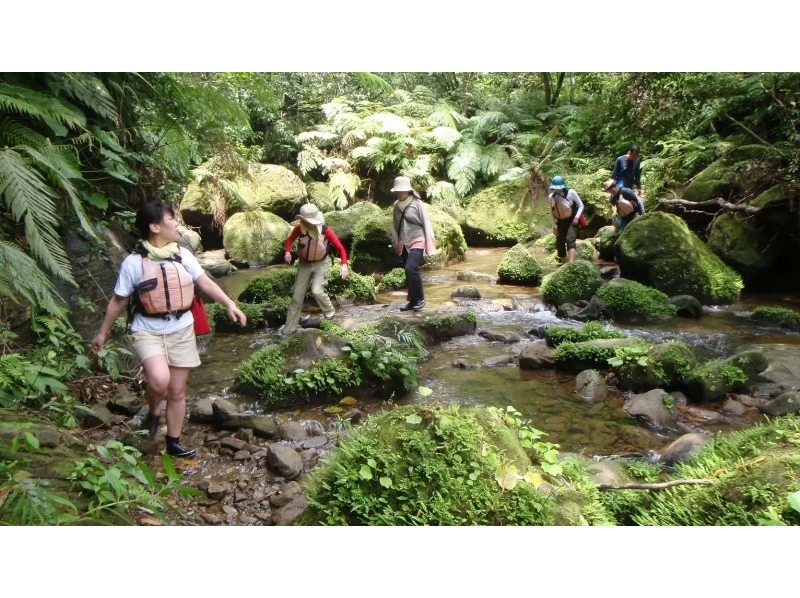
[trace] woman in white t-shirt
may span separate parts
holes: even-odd
[[[167,427],[166,446],[168,455],[189,458],[196,456],[196,451],[182,447],[179,443],[186,411],[185,390],[190,369],[200,365],[191,311],[176,310],[162,315],[150,316],[144,313],[142,304],[134,302],[137,307],[131,325],[135,351],[142,363],[147,380],[145,397],[150,409],[147,422],[150,438],[156,438],[160,421],[160,407],[163,400],[167,400],[166,419]],[[143,276],[145,254],[157,268],[164,264],[177,269],[182,267],[186,271],[179,273],[187,283],[186,273],[205,294],[226,307],[232,320],[246,327],[246,317],[220,287],[206,275],[191,252],[177,246],[179,223],[172,208],[162,203],[147,203],[137,211],[135,227],[141,238],[138,252],[127,257],[122,264],[112,298],[109,303],[99,332],[92,342],[91,351],[96,352],[102,348],[113,324],[125,310]]]

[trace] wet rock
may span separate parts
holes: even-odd
[[[313,420],[303,420],[300,422],[306,430],[308,436],[325,436],[325,430],[323,426],[319,421]]]
[[[274,514],[274,520],[275,524],[280,526],[291,525],[302,513],[307,508],[308,502],[304,494],[278,510]]]
[[[472,367],[468,361],[464,359],[459,359],[454,361],[451,365],[456,368],[463,369],[471,369]]]
[[[606,302],[601,298],[596,295],[592,297],[587,306],[581,309],[573,315],[573,319],[583,322],[604,319],[613,319],[613,312]]]
[[[315,466],[319,459],[317,451],[314,449],[307,449],[300,452],[301,460],[302,460],[304,469],[309,470]]]
[[[293,481],[288,483],[280,489],[280,491],[270,496],[269,502],[274,508],[279,508],[284,506],[303,495],[303,491],[301,485],[298,483]]]
[[[351,408],[342,414],[343,419],[349,420],[353,423],[358,423],[365,417],[366,413],[359,409],[355,408]]]
[[[699,300],[690,295],[677,295],[669,298],[669,302],[676,307],[678,316],[693,318],[703,318],[703,307]]]
[[[711,438],[708,434],[696,433],[685,434],[669,444],[660,451],[662,461],[669,464],[688,460],[705,445],[711,442]]]
[[[269,511],[257,511],[252,514],[258,519],[261,520],[264,525],[273,525],[273,514]]]
[[[552,369],[555,365],[554,351],[543,342],[534,342],[523,347],[519,357],[519,367],[522,369],[536,370],[537,369]]]
[[[231,484],[229,482],[214,480],[212,479],[208,484],[207,494],[212,498],[218,499],[222,499],[226,495],[232,492]]]
[[[137,414],[142,407],[144,399],[133,392],[122,386],[119,391],[105,404],[112,413],[128,416],[133,416]]]
[[[214,250],[205,252],[197,257],[198,262],[203,269],[214,278],[219,278],[227,276],[238,270],[232,263],[225,258],[224,250]]]
[[[213,525],[218,525],[223,522],[221,518],[217,515],[206,513],[201,513],[201,517],[206,524]]]
[[[602,460],[604,461],[594,462],[585,466],[588,472],[595,484],[619,484],[627,482],[628,478],[625,472],[623,461],[613,460]]]
[[[675,413],[667,409],[665,405],[665,398],[669,395],[663,389],[655,389],[646,393],[635,395],[628,399],[623,406],[623,410],[631,416],[644,421],[649,425],[655,428],[674,428],[677,422],[677,417]]]
[[[750,407],[760,409],[768,404],[771,399],[767,396],[768,397],[754,397],[746,395],[738,394],[732,394],[731,397],[735,400],[747,407]]]
[[[564,303],[557,306],[556,311],[556,316],[563,319],[576,319],[577,315],[582,311],[582,308],[572,303]]]
[[[620,277],[620,270],[618,266],[609,266],[600,268],[600,275],[603,280],[609,280]]]
[[[231,449],[235,451],[239,451],[244,449],[248,443],[240,439],[231,437],[221,439],[220,443],[222,447]]]
[[[261,450],[254,452],[251,454],[251,458],[255,460],[264,459],[267,455],[267,451],[265,450]]]
[[[308,435],[306,430],[300,423],[293,421],[289,421],[279,427],[279,437],[283,439],[292,441],[305,439]]]
[[[105,405],[98,404],[89,406],[84,405],[80,408],[73,408],[73,414],[78,422],[84,429],[108,426],[114,416]]]
[[[233,415],[238,414],[238,408],[232,403],[215,395],[211,395],[195,401],[191,406],[189,418],[191,422],[204,424],[213,423],[218,420],[222,416],[215,416],[213,405],[216,403],[223,418],[228,415]]]
[[[735,416],[740,416],[744,414],[748,411],[748,407],[738,401],[731,398],[728,398],[725,402],[722,408],[723,413]]]
[[[236,434],[238,438],[248,443],[252,443],[254,440],[254,434],[252,428],[240,428]]]
[[[765,371],[760,372],[760,377],[763,381],[786,385],[786,390],[797,390],[800,386],[800,345],[780,344],[763,344],[761,345],[747,345],[739,347],[739,352],[745,352],[753,350],[760,352],[769,364]]]
[[[238,510],[235,508],[229,505],[223,505],[222,508],[223,512],[230,517],[234,517],[238,515]]]
[[[216,442],[217,442],[223,437],[217,434],[208,434],[205,436],[204,443],[206,444],[210,444]]]
[[[792,391],[797,389],[792,385],[787,384],[765,383],[758,384],[754,384],[749,387],[748,392],[753,396],[752,398],[761,400],[775,398],[781,394]],[[735,395],[739,401],[748,404],[745,400],[739,399],[738,397],[743,395]]]
[[[520,337],[515,333],[504,334],[493,331],[481,329],[476,333],[487,340],[495,342],[500,342],[508,344],[512,344],[521,341]]]
[[[598,370],[583,370],[576,378],[576,391],[581,398],[594,402],[606,400],[607,392],[607,388],[604,376]]]
[[[459,286],[451,292],[451,299],[462,298],[479,300],[482,296],[479,289],[474,286]]]
[[[251,457],[251,453],[247,450],[240,450],[235,453],[233,457],[234,460],[246,460],[250,458]]]
[[[788,392],[782,394],[762,407],[761,411],[767,415],[774,417],[800,412],[800,392]]]
[[[457,280],[467,282],[477,282],[479,281],[484,282],[497,283],[497,276],[467,270],[457,271],[456,276]]]
[[[673,398],[675,405],[685,405],[688,403],[688,399],[685,394],[679,391],[673,391],[669,393]]]
[[[239,521],[243,524],[248,525],[254,525],[258,523],[258,521],[255,517],[247,516],[241,516]]]
[[[328,440],[327,436],[317,436],[306,440],[302,445],[303,449],[308,449],[319,448],[327,444]]]
[[[211,423],[217,428],[238,430],[240,428],[250,428],[256,436],[264,438],[274,438],[278,432],[278,426],[273,416],[237,413],[230,413],[218,400],[211,404],[214,418]]]
[[[195,256],[202,252],[202,245],[201,238],[199,233],[182,225],[178,227],[179,236],[177,243],[180,247],[184,247],[190,251]]]
[[[237,490],[234,494],[234,503],[238,503],[246,501],[250,499],[250,494],[242,490]]]
[[[681,406],[681,411],[684,415],[701,424],[705,424],[715,422],[724,421],[724,416],[717,412],[709,409],[706,409],[689,405]]]
[[[302,460],[298,453],[290,447],[278,443],[274,443],[269,446],[267,453],[267,461],[269,469],[275,473],[290,480],[298,477],[301,472],[303,467]]]
[[[61,442],[61,437],[59,431],[53,426],[43,425],[31,430],[31,431],[39,442],[41,448],[56,448]]]
[[[487,367],[502,367],[508,365],[513,362],[514,358],[510,355],[506,355],[504,356],[499,356],[488,358],[483,361],[483,365]]]

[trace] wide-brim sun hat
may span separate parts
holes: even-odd
[[[608,180],[604,183],[602,187],[604,191],[607,191],[617,184],[617,183],[613,178]]]
[[[550,190],[562,190],[566,188],[566,182],[562,176],[554,176],[549,187]]]
[[[394,183],[391,191],[392,193],[401,192],[412,192],[414,191],[411,185],[409,177],[399,176],[394,179]]]
[[[304,204],[300,209],[300,211],[296,218],[301,219],[311,225],[319,225],[324,224],[324,216],[314,204]]]

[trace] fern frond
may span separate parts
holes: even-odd
[[[481,167],[481,146],[471,141],[460,143],[456,152],[450,159],[448,163],[447,173],[449,178],[455,182],[455,188],[460,195],[465,196],[472,188],[475,182],[477,174]]]
[[[71,284],[77,286],[72,274],[71,264],[59,236],[53,227],[45,225],[29,210],[25,215],[24,220],[25,235],[34,256],[53,274]]]
[[[519,167],[512,167],[499,176],[498,180],[502,182],[520,180],[529,176],[529,170],[525,168]]]
[[[28,116],[45,121],[54,121],[64,123],[70,128],[85,127],[86,123],[84,115],[74,109],[67,106],[52,96],[23,87],[0,83],[0,110],[7,112]]]
[[[324,158],[324,156],[320,150],[312,146],[307,146],[298,154],[297,163],[301,173],[305,175],[320,166]]]
[[[50,86],[52,91],[56,93],[60,90],[64,91],[72,98],[77,101],[83,106],[90,109],[102,117],[115,121],[117,112],[113,99],[104,84],[95,76],[89,73],[64,73],[54,81],[55,85]]]
[[[480,171],[490,177],[494,177],[499,173],[509,169],[514,165],[504,147],[499,145],[489,145],[482,149],[480,157]]]
[[[357,147],[352,150],[349,155],[352,159],[359,160],[363,160],[372,161],[380,154],[380,150],[374,146],[366,145]]]
[[[63,302],[52,283],[32,258],[25,253],[20,247],[7,241],[0,240],[0,294],[16,302],[19,295],[26,300],[35,311],[39,307],[54,315],[60,315],[63,311]]]
[[[5,117],[0,120],[0,142],[8,146],[28,145],[37,146],[43,144],[46,138],[33,130],[9,118]]]
[[[459,196],[453,184],[446,181],[438,181],[428,187],[427,192],[429,198],[431,198],[432,202],[441,207],[448,207],[460,204],[459,203]]]
[[[365,125],[374,132],[378,134],[387,134],[404,135],[409,132],[409,126],[405,119],[394,114],[388,113],[378,113],[370,116],[364,119]]]
[[[335,171],[345,172],[346,173],[351,171],[351,167],[348,161],[341,158],[335,157],[329,157],[322,160],[320,164],[322,170],[325,175]]]
[[[316,131],[308,131],[298,134],[296,138],[297,142],[304,145],[311,141],[315,142],[319,145],[331,145],[331,143],[339,138],[338,134],[322,131]]]
[[[349,131],[343,136],[342,141],[342,148],[349,149],[355,147],[359,142],[365,140],[367,136],[365,131],[358,129],[354,129]]]
[[[371,91],[378,92],[383,92],[391,94],[394,91],[391,85],[381,77],[370,72],[353,72],[354,75],[361,85]]]
[[[455,129],[448,126],[438,126],[426,134],[436,145],[447,151],[451,150],[461,138],[461,134]]]
[[[352,108],[346,103],[334,101],[322,105],[321,108],[326,119],[330,120],[342,113],[352,113]]]
[[[343,209],[348,205],[349,199],[353,198],[361,184],[360,178],[355,173],[337,172],[332,175],[329,181],[329,194],[335,205],[339,209]]]

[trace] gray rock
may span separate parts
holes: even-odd
[[[488,358],[483,361],[483,365],[487,367],[502,367],[507,365],[513,362],[514,358],[510,355],[504,355]]]
[[[282,444],[274,443],[269,446],[267,453],[267,461],[269,469],[275,473],[290,480],[298,477],[302,471],[303,465],[302,460],[298,453],[292,448]]]
[[[727,414],[735,416],[740,416],[746,413],[748,409],[745,405],[738,401],[731,398],[728,398],[725,402],[722,408],[722,411]]]
[[[196,258],[201,267],[215,278],[225,277],[236,271],[235,266],[225,258],[225,250],[206,251]]]
[[[623,462],[615,460],[602,460],[604,461],[594,462],[586,466],[587,471],[591,477],[595,484],[617,484],[624,483],[628,481]]]
[[[91,428],[104,427],[108,425],[114,416],[105,405],[97,404],[96,405],[77,407],[73,409],[73,414],[80,425],[86,429]]]
[[[600,274],[601,278],[605,280],[609,280],[620,277],[620,268],[617,266],[609,266],[600,268]]]
[[[240,450],[235,453],[233,457],[234,460],[246,460],[250,458],[251,457],[251,453],[247,450]]]
[[[467,282],[475,282],[480,281],[493,283],[497,283],[497,277],[493,275],[489,274],[480,273],[472,271],[467,270],[465,271],[458,271],[456,276],[457,280]]]
[[[673,391],[669,393],[673,398],[675,405],[685,405],[688,403],[688,399],[685,394],[679,391]]]
[[[307,449],[320,448],[329,442],[327,436],[317,436],[307,439],[302,445],[303,449]]]
[[[759,351],[766,359],[769,365],[767,369],[759,373],[760,377],[767,382],[786,385],[793,390],[800,388],[800,345],[780,344],[763,344],[761,345],[747,345],[739,347],[739,352],[754,350]]]
[[[307,432],[308,436],[325,436],[325,429],[322,424],[322,423],[316,420],[301,420],[300,424],[301,423]]]
[[[198,423],[213,423],[218,420],[221,416],[215,416],[213,405],[217,402],[219,412],[222,416],[232,414],[238,414],[238,408],[232,403],[215,395],[210,395],[192,403],[189,418],[191,422]]]
[[[227,402],[216,401],[212,403],[213,421],[211,422],[216,428],[237,430],[241,428],[247,428],[252,429],[255,436],[266,438],[274,438],[278,432],[278,426],[273,416],[245,414],[237,412],[230,414],[230,408],[231,404]]]
[[[273,514],[269,511],[257,511],[253,513],[253,516],[262,521],[264,525],[273,525]]]
[[[236,490],[234,494],[234,503],[244,502],[250,499],[250,494],[242,490]]]
[[[36,437],[39,442],[41,448],[56,448],[61,442],[61,436],[58,430],[54,426],[42,425],[31,431]]]
[[[681,436],[669,444],[660,451],[662,461],[669,464],[688,460],[705,445],[711,442],[711,437],[703,433],[691,433]]]
[[[761,397],[754,397],[746,395],[738,394],[732,394],[731,398],[742,404],[747,407],[751,407],[760,409],[767,405],[771,399],[767,396]]]
[[[247,447],[248,443],[240,439],[231,437],[227,437],[222,439],[221,439],[220,443],[222,447],[228,448],[237,451],[241,451]]]
[[[635,395],[628,399],[623,406],[624,411],[633,417],[643,420],[649,425],[655,428],[674,428],[677,423],[677,415],[665,407],[664,400],[668,393],[661,389],[655,389],[646,393]]]
[[[309,470],[315,466],[319,459],[317,451],[314,449],[308,449],[301,451],[300,455],[303,463],[304,469]]]
[[[240,517],[240,521],[242,524],[249,525],[254,525],[258,523],[258,520],[254,517],[244,515]]]
[[[677,307],[677,315],[679,316],[691,318],[703,318],[703,307],[700,301],[691,295],[678,295],[669,298],[669,302]]]
[[[480,336],[490,341],[500,342],[508,344],[512,344],[521,341],[519,335],[512,333],[504,334],[488,330],[481,329],[476,333]]]
[[[605,301],[596,295],[594,295],[591,299],[588,305],[581,309],[576,313],[572,313],[572,318],[581,322],[604,319],[613,319],[613,311],[610,309]]]
[[[105,404],[112,413],[130,416],[136,415],[142,407],[144,399],[126,388],[121,386],[121,389]]]
[[[202,246],[201,237],[199,233],[184,226],[179,226],[178,230],[179,236],[177,241],[178,245],[187,249],[195,256],[202,252]]]
[[[226,495],[232,492],[232,489],[230,483],[224,481],[212,480],[208,484],[207,494],[211,497],[217,499],[221,499]]]
[[[470,363],[467,360],[463,359],[460,359],[453,361],[451,365],[456,368],[461,369],[471,369],[472,367]]]
[[[301,423],[294,421],[289,421],[279,427],[279,437],[283,439],[292,441],[305,439],[308,435],[306,430]]]
[[[201,513],[201,517],[207,524],[212,525],[219,525],[223,520],[217,515],[206,513]]]
[[[254,434],[252,428],[241,428],[236,432],[237,437],[244,441],[251,444],[254,440]]]
[[[230,517],[234,517],[238,514],[238,510],[233,507],[229,505],[223,505],[222,508],[223,512]]]
[[[459,286],[451,292],[451,298],[454,299],[458,298],[475,299],[481,299],[482,296],[479,289],[474,286]]]
[[[307,499],[304,494],[274,513],[274,520],[275,524],[280,526],[291,525],[297,517],[299,517],[308,506]]]
[[[539,369],[552,369],[555,365],[554,353],[551,348],[547,346],[545,342],[534,342],[523,347],[519,356],[519,367],[522,369],[528,369],[532,370]]]
[[[366,413],[358,408],[351,408],[342,414],[342,418],[350,421],[353,423],[357,423],[361,421],[365,417]]]
[[[291,480],[276,493],[271,495],[269,499],[270,504],[274,507],[279,508],[284,506],[303,495],[303,490],[299,483]]]
[[[775,417],[800,412],[800,392],[787,392],[777,397],[761,408],[761,411],[767,415]]]
[[[254,452],[251,454],[251,458],[255,460],[264,459],[267,455],[267,451],[265,450],[261,450]]]
[[[583,370],[576,378],[576,391],[581,398],[592,402],[603,401],[607,396],[607,388],[604,376],[598,370]]]

